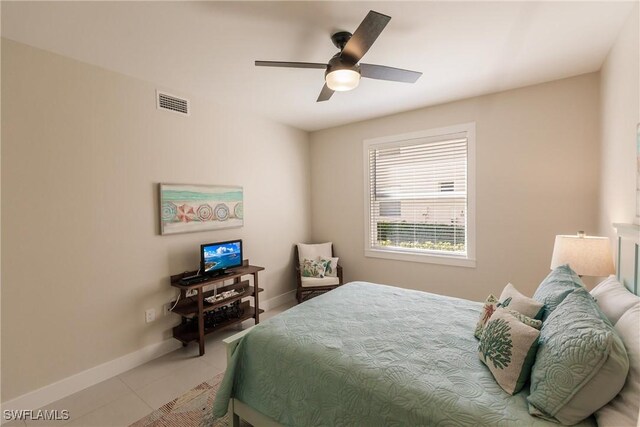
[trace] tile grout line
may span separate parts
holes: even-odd
[[[138,389],[142,389],[157,381],[166,377],[170,375],[181,367],[176,366],[163,371],[163,373],[159,376],[154,378],[154,379],[139,386]],[[137,394],[136,390],[125,381],[122,377],[127,371],[116,376],[129,388]],[[155,359],[133,369],[137,369],[159,359]],[[182,350],[179,348],[161,357],[164,357],[170,354]],[[174,366],[178,361],[171,361],[169,365]]]
[[[62,425],[67,425],[70,423],[86,417],[95,412],[113,403],[117,400],[125,396],[126,395],[118,395],[117,397],[105,404],[97,407],[78,418],[74,420],[69,420]],[[125,386],[125,387],[131,391],[133,395],[142,401],[150,410],[147,415],[155,410],[132,389],[125,382],[118,378]]]
[[[133,388],[129,387],[137,397],[143,401],[146,406],[150,408],[150,413],[155,412],[153,411],[158,410],[152,406],[150,402],[149,402]],[[154,383],[155,382],[165,378],[165,376],[162,376],[162,377],[155,380],[149,383],[144,386],[139,388],[140,391],[149,385]]]
[[[83,418],[100,409],[114,402],[118,399],[122,397],[122,395],[116,395],[114,398],[103,404],[98,406],[77,418],[75,419],[70,418],[70,419],[63,423],[62,425],[66,425],[70,424],[70,423]],[[121,382],[123,383],[125,387],[130,389],[127,384],[123,381],[117,376],[111,378],[116,378]],[[83,392],[85,390],[81,390],[79,393]],[[107,381],[109,380],[104,380]]]
[[[139,388],[139,391],[143,390],[144,388],[148,387],[153,384],[164,379],[168,376],[175,372],[177,372],[180,368],[178,367],[173,369],[168,373],[167,374],[155,379],[152,381]],[[148,401],[140,394],[134,389],[133,391],[147,406],[151,408],[151,412],[156,410],[160,408],[154,408],[152,404]],[[177,351],[180,349],[176,350]]]
[[[153,412],[154,410],[148,402],[143,399],[143,397],[138,394],[133,388],[126,383],[127,382],[122,381],[129,390],[137,397],[149,408],[149,412],[144,416],[146,416]]]
[[[205,379],[199,378],[195,384],[191,385],[185,390],[177,394],[171,399],[167,401],[162,403],[157,409],[143,396],[134,390],[139,397],[149,406],[151,407],[153,411],[157,410],[165,404],[179,397],[192,388],[203,382],[207,381],[210,377],[207,373],[204,378]],[[198,357],[193,357],[193,361],[201,363],[203,368],[214,369],[214,367],[205,360]],[[145,388],[159,381],[160,381],[166,378],[164,376],[155,380],[146,385],[145,384]],[[221,372],[223,372],[226,370],[226,366],[222,371],[216,372],[213,376],[217,375]],[[179,368],[172,371],[175,372],[183,368]],[[193,367],[189,369],[197,369]],[[215,368],[216,370],[221,368]],[[139,389],[142,390],[142,388]]]

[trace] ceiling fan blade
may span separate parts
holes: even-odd
[[[332,89],[328,88],[329,87],[325,83],[317,99],[317,102],[321,102],[326,101],[330,99],[334,92]]]
[[[359,62],[375,41],[388,23],[392,17],[390,17],[371,10],[360,24],[342,50],[341,56],[346,59],[355,63]]]
[[[272,61],[255,61],[255,66],[277,67],[294,68],[301,68],[322,69],[327,69],[327,64],[318,63],[296,62]]]
[[[362,77],[375,79],[392,81],[410,83],[415,83],[422,74],[421,72],[413,71],[379,65],[360,63],[360,72]]]

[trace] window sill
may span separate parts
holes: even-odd
[[[427,263],[461,267],[474,268],[476,267],[476,260],[460,256],[456,256],[438,255],[430,253],[421,254],[414,252],[405,252],[394,250],[377,249],[365,249],[365,257],[379,258],[403,261]]]

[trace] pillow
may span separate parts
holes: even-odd
[[[525,296],[518,291],[511,283],[508,283],[502,292],[500,299],[502,306],[507,307],[533,319],[540,319],[544,311],[544,305],[540,302]]]
[[[540,331],[542,324],[541,320],[534,319],[518,312],[507,307],[499,306],[502,308],[521,322],[526,325],[534,328]]]
[[[620,336],[626,348],[629,359],[630,368],[626,383],[620,393],[608,404],[602,408],[595,414],[599,426],[605,427],[624,426],[638,426],[640,406],[640,334],[639,330],[640,324],[640,303],[635,305],[623,314],[615,325],[615,329]]]
[[[498,301],[496,297],[491,294],[486,298],[480,317],[477,323],[475,328],[474,335],[479,340],[486,324],[494,313],[497,307]]]
[[[596,300],[600,308],[611,322],[614,326],[618,320],[629,308],[640,302],[640,298],[632,293],[619,282],[614,275],[612,275],[597,285],[590,293]]]
[[[474,336],[479,339],[486,324],[498,307],[501,307],[513,316],[523,323],[536,329],[541,329],[542,321],[533,319],[507,307],[508,308],[503,307],[501,303],[493,295],[489,295],[485,301],[481,315],[476,325]]]
[[[306,277],[323,278],[325,274],[326,267],[324,263],[318,260],[313,260],[305,258],[301,265],[302,273],[302,277]]]
[[[338,257],[326,258],[320,257],[320,261],[324,263],[326,268],[325,271],[325,277],[337,277],[337,267],[339,258]]]
[[[489,320],[481,336],[478,351],[479,358],[489,369],[500,386],[508,393],[512,395],[520,391],[528,379],[536,354],[540,332],[533,328],[522,323],[506,310],[498,307]]]
[[[542,318],[543,322],[563,300],[572,292],[576,289],[585,288],[581,280],[575,272],[567,265],[562,265],[553,270],[540,284],[533,296],[534,299],[544,304],[544,309]]]
[[[615,397],[623,386],[629,369],[629,360],[622,341],[586,289],[580,288],[571,292],[557,307],[543,324],[535,363],[532,370],[530,394],[527,398],[530,414],[568,425],[572,425],[588,417]]]

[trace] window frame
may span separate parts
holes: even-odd
[[[476,267],[476,223],[475,212],[476,194],[475,190],[476,172],[475,160],[476,138],[476,122],[471,122],[455,125],[430,129],[421,131],[363,140],[364,202],[364,229],[365,233],[364,246],[364,253],[366,257],[446,265],[472,268]],[[373,247],[371,239],[371,226],[370,173],[369,152],[372,148],[391,148],[389,147],[411,145],[411,140],[419,139],[444,137],[465,132],[467,140],[467,177],[466,182],[467,190],[466,231],[466,256],[425,251],[421,253],[410,249]]]

